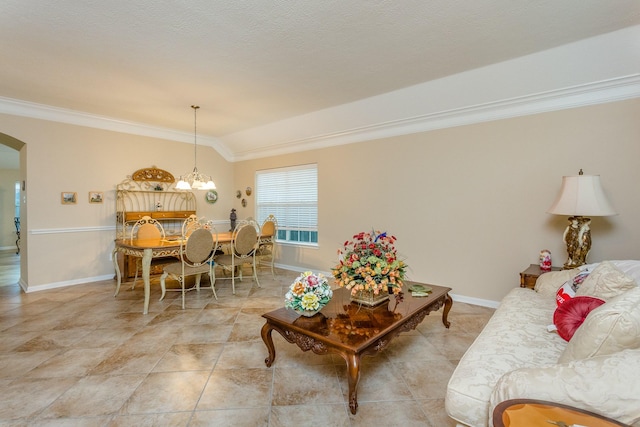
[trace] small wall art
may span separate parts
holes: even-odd
[[[77,204],[77,193],[75,192],[62,192],[61,195],[61,203],[66,205]]]
[[[99,204],[103,203],[104,196],[103,192],[94,191],[90,191],[89,194],[89,203],[94,204]]]

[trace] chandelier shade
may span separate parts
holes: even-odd
[[[192,172],[180,176],[177,184],[176,185],[176,189],[183,190],[189,190],[193,189],[204,190],[208,190],[217,189],[211,177],[198,171],[197,166],[197,111],[200,107],[196,105],[192,105],[191,107],[194,111],[194,167]]]

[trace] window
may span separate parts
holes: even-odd
[[[317,184],[317,164],[283,168],[266,170],[256,172],[256,219],[261,224],[271,213],[276,217],[278,225],[277,241],[305,245],[318,245]]]

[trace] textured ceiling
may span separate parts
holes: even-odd
[[[192,103],[199,103],[198,132],[206,136],[219,137],[302,114],[358,100],[630,26],[640,23],[640,2],[636,0],[389,0],[300,0],[255,0],[237,1],[203,0],[176,1],[86,0],[3,0],[0,5],[0,96],[187,132],[193,130]]]

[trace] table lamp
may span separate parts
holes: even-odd
[[[600,176],[596,175],[584,175],[581,168],[577,176],[563,176],[561,191],[552,205],[547,212],[558,215],[569,215],[569,223],[563,235],[563,239],[567,247],[568,258],[562,269],[572,269],[586,264],[586,259],[591,247],[590,223],[591,218],[585,216],[609,216],[617,214],[607,198],[601,185]]]

